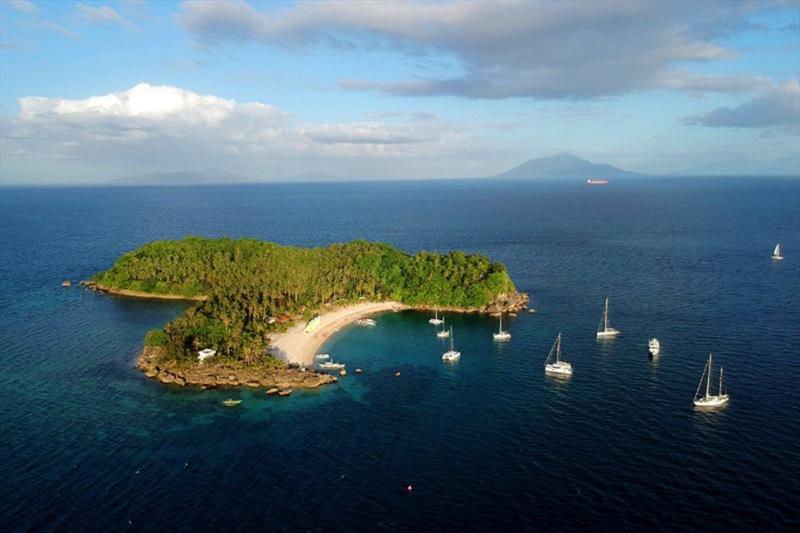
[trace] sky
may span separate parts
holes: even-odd
[[[98,183],[132,175],[219,167],[257,180],[296,180],[326,176],[344,179],[418,179],[491,176],[530,159],[564,152],[648,174],[800,174],[800,1],[676,1],[375,2],[137,1],[0,0],[0,185]]]

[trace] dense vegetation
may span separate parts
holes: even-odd
[[[486,256],[452,252],[444,255],[424,252],[411,256],[385,244],[357,241],[320,248],[298,248],[250,239],[210,239],[191,237],[181,240],[152,242],[122,256],[110,270],[96,274],[93,280],[109,288],[188,296],[206,295],[208,299],[187,310],[185,315],[148,334],[145,342],[151,346],[163,346],[171,357],[187,357],[200,347],[211,347],[228,356],[254,363],[263,359],[270,331],[277,326],[269,323],[269,318],[288,314],[309,313],[326,305],[359,300],[394,300],[409,304],[461,307],[479,307],[492,302],[499,293],[515,291],[504,265],[490,262]]]

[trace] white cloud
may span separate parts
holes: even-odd
[[[100,170],[111,169],[118,174],[120,168],[144,170],[184,169],[223,164],[232,170],[260,177],[271,177],[304,170],[307,159],[357,159],[426,157],[461,150],[471,138],[463,129],[426,114],[387,116],[385,120],[297,124],[291,115],[269,104],[258,102],[241,102],[212,95],[199,94],[182,88],[141,83],[125,91],[76,99],[27,96],[19,99],[19,115],[3,128],[2,151],[4,160],[23,168],[22,157],[39,162],[55,159],[65,168],[74,163]],[[284,171],[276,171],[275,161],[281,161]]]
[[[686,64],[701,65],[706,62],[732,59],[736,54],[716,41],[740,27],[754,11],[771,7],[742,1],[707,1],[694,3],[671,1],[632,2],[627,0],[586,2],[517,1],[503,2],[468,1],[432,2],[300,2],[291,7],[261,13],[242,0],[231,2],[184,1],[178,20],[203,44],[258,42],[268,46],[295,48],[312,45],[325,45],[350,49],[388,47],[413,54],[445,53],[458,58],[464,73],[458,76],[378,82],[371,80],[343,80],[341,86],[347,89],[380,91],[400,95],[454,95],[472,98],[532,97],[537,98],[588,98],[656,88],[696,91],[739,91],[761,82],[755,77],[693,74]]]

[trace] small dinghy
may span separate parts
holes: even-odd
[[[227,407],[231,407],[240,405],[242,402],[242,400],[228,399],[222,401],[222,403]]]
[[[771,257],[774,260],[783,260],[783,258],[781,254],[780,244],[778,242],[775,247],[773,253]]]

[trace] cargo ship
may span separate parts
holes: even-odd
[[[599,178],[591,178],[586,181],[587,185],[605,185],[609,184],[607,179]]]

